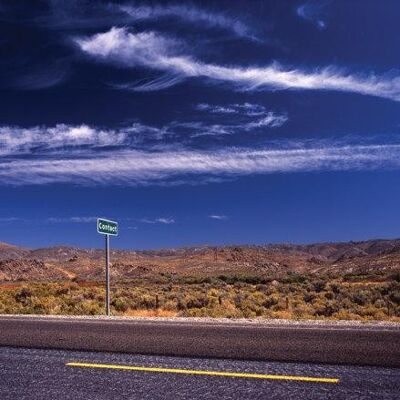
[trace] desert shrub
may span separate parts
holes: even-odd
[[[383,296],[387,296],[389,294],[390,290],[390,289],[389,285],[385,284],[386,285],[381,286],[379,289],[380,294]]]
[[[279,296],[275,295],[271,295],[271,296],[266,297],[262,305],[266,308],[270,308],[273,306],[277,305],[279,301]]]
[[[176,310],[177,310],[177,301],[175,300],[169,300],[167,301],[166,301],[163,307],[163,309],[171,311]]]
[[[117,298],[111,302],[111,304],[117,312],[124,312],[128,310],[128,305],[127,301],[123,298]]]
[[[95,291],[91,290],[87,291],[85,291],[83,295],[85,299],[94,300],[96,298],[96,294]]]
[[[348,273],[343,276],[343,280],[347,282],[356,282],[365,280],[369,277],[367,273]]]
[[[58,296],[67,295],[69,292],[69,286],[65,285],[63,286],[62,286],[56,289],[55,295],[56,294]]]
[[[240,309],[241,308],[241,304],[243,300],[243,296],[239,293],[238,293],[234,295],[233,299],[235,306],[235,307]]]
[[[322,292],[325,288],[326,286],[326,282],[321,280],[314,282],[313,287],[314,287],[314,291],[318,293]]]
[[[213,279],[212,277],[204,277],[188,276],[190,277],[185,277],[180,281],[184,284],[196,285],[199,284],[210,284],[217,285],[218,283],[217,279]]]
[[[257,296],[257,294],[248,294],[242,301],[240,307],[240,308],[243,313],[245,317],[257,316],[261,316],[264,312],[264,308],[261,303],[263,303],[263,298]],[[266,296],[261,295],[264,297]]]
[[[335,296],[333,292],[331,291],[327,291],[324,295],[326,299],[331,300],[333,300]]]
[[[209,316],[209,312],[207,308],[193,308],[184,311],[178,314],[179,316],[192,317],[207,317]]]
[[[256,279],[252,276],[242,275],[222,275],[217,278],[190,277],[174,276],[170,279],[165,277],[136,278],[125,282],[113,284],[111,300],[114,312],[127,315],[171,315],[238,318],[242,317],[285,318],[319,318],[381,320],[387,319],[400,321],[400,283],[388,275],[382,276],[372,282],[368,280],[362,281],[361,275],[355,275],[353,280],[347,281],[337,277],[329,278],[317,278],[293,274],[286,279],[280,275],[279,282],[262,276]],[[103,284],[84,282],[78,283],[65,282],[61,283],[46,283],[18,284],[14,287],[0,287],[0,313],[81,314],[95,315],[104,313],[104,302],[105,292]]]
[[[296,305],[292,312],[293,314],[294,319],[301,319],[307,317],[311,314],[312,310],[310,306],[304,305],[298,304],[300,305]]]
[[[271,280],[267,277],[261,276],[249,276],[242,280],[245,282],[249,284],[254,284],[252,285],[261,284],[265,284],[269,282]]]
[[[256,290],[263,293],[268,293],[269,289],[268,291],[268,286],[265,284],[257,284],[256,286]]]
[[[347,310],[341,309],[332,315],[333,318],[339,320],[361,320],[362,318],[362,317]]]
[[[262,314],[262,309],[256,304],[252,298],[246,297],[248,298],[243,299],[243,300],[240,305],[240,309],[243,314],[244,318],[253,318]]]
[[[389,294],[389,297],[390,301],[391,301],[397,305],[400,305],[400,292],[399,290],[395,290]]]
[[[271,281],[270,277],[265,276],[253,275],[220,275],[219,274],[218,279],[228,284],[232,284],[243,283],[256,285],[257,284],[265,284]]]
[[[28,298],[30,298],[32,295],[33,294],[31,289],[24,287],[16,293],[14,297],[15,297],[15,301],[19,303],[26,303]]]
[[[226,283],[230,284],[234,283],[232,281],[232,277],[225,275],[220,275],[219,274],[218,279]]]
[[[396,271],[396,272],[390,275],[389,278],[390,279],[396,282],[400,282],[400,271]]]
[[[313,293],[308,292],[303,295],[303,298],[306,303],[310,303],[315,300],[316,296],[314,293]]]
[[[186,306],[188,309],[195,308],[200,308],[207,307],[207,306],[209,303],[209,301],[207,297],[203,295],[193,296],[195,295],[189,295],[186,299],[185,297]]]
[[[104,303],[105,301],[105,295],[103,294],[97,294],[95,300],[100,303]]]
[[[182,311],[187,309],[187,308],[182,296],[178,296],[177,299],[177,310]]]
[[[396,306],[398,307],[394,308],[393,313],[394,316],[396,317],[400,317],[400,306]]]
[[[293,273],[295,274],[288,273],[288,274],[286,277],[282,279],[282,283],[289,284],[296,284],[294,283],[302,284],[306,283],[308,281],[308,277],[304,275],[298,274]]]
[[[340,285],[339,285],[335,283],[331,283],[329,286],[331,291],[336,295],[337,295],[341,292],[341,288]]]
[[[327,317],[331,317],[331,316],[339,311],[339,307],[334,303],[330,302],[326,304],[325,304],[321,307],[317,308],[314,313],[314,315]]]
[[[357,304],[361,306],[367,304],[368,300],[368,295],[369,295],[367,291],[360,291],[352,295],[352,301]]]
[[[382,308],[386,307],[386,304],[384,300],[382,299],[378,299],[374,302],[374,306],[377,308]]]
[[[80,291],[81,289],[81,288],[78,283],[74,282],[72,282],[69,287],[70,289],[70,291]]]
[[[381,310],[373,306],[369,306],[361,308],[359,315],[363,317],[371,317],[368,319],[372,319],[379,320],[385,318],[385,313]]]

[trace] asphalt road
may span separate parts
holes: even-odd
[[[201,322],[188,320],[177,321],[73,318],[29,317],[19,317],[1,316],[0,321],[0,346],[5,346],[75,350],[104,351],[155,355],[201,357],[249,360],[306,362],[357,365],[370,365],[390,367],[400,367],[400,326],[381,326],[321,325],[299,324],[295,325],[244,323]]]
[[[229,399],[297,399],[398,399],[400,395],[400,369],[312,364],[225,360],[136,355],[128,354],[63,351],[59,350],[24,349],[0,347],[0,399],[5,400],[68,399],[75,400],[152,399],[216,399],[220,400]],[[106,368],[76,367],[67,366],[72,362],[98,365],[146,367],[201,371],[210,371],[267,374],[271,375],[336,378],[339,382],[333,383],[246,378],[236,377],[195,375],[191,373],[149,372],[129,370],[118,370]]]

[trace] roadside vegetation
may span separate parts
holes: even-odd
[[[371,320],[400,321],[400,272],[390,275],[348,275],[341,277],[319,277],[293,274],[278,278],[266,276],[246,276],[224,275],[216,277],[179,277],[175,275],[163,275],[113,283],[111,308],[113,315],[138,316],[158,316],[250,318],[321,319],[370,321]],[[69,281],[60,283],[0,283],[0,313],[8,314],[103,315],[105,291],[102,282]]]

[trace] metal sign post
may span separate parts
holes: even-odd
[[[105,241],[106,261],[106,315],[110,317],[110,283],[109,264],[110,255],[109,252],[109,236],[107,233],[105,236]]]
[[[97,218],[97,232],[101,234],[105,235],[105,245],[106,273],[106,297],[105,301],[106,305],[105,304],[106,315],[110,317],[110,274],[109,270],[110,252],[110,238],[109,240],[110,235],[114,236],[118,236],[118,223],[113,221],[108,220],[101,218]]]

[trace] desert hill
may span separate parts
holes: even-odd
[[[111,254],[112,270],[112,277],[120,280],[159,274],[174,274],[186,276],[211,276],[239,274],[256,275],[281,275],[289,273],[324,275],[336,275],[400,271],[400,239],[394,240],[373,240],[357,242],[329,243],[321,243],[306,245],[281,244],[277,245],[243,246],[228,246],[214,247],[208,246],[146,251],[112,250]],[[37,249],[28,249],[0,242],[0,281],[52,281],[76,279],[89,280],[97,280],[103,277],[104,249],[88,249],[66,246],[59,246]]]

